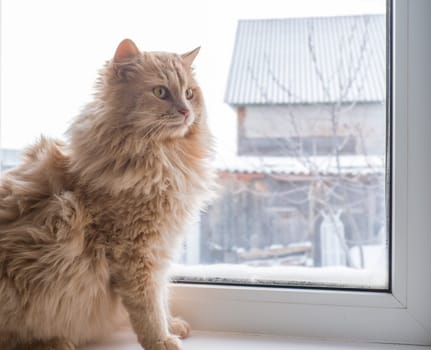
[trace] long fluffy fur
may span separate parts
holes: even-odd
[[[211,154],[211,136],[208,130],[202,96],[186,58],[178,55],[162,53],[140,53],[127,60],[109,61],[101,72],[94,101],[87,106],[69,129],[70,142],[66,144],[43,138],[26,152],[22,164],[4,175],[0,184],[0,349],[41,349],[48,344],[54,349],[62,350],[103,337],[125,319],[129,318],[141,344],[148,349],[181,349],[176,336],[186,336],[189,330],[185,322],[170,316],[166,300],[167,270],[176,248],[182,237],[182,228],[207,199],[213,177],[206,163]],[[181,119],[175,111],[177,101],[190,108],[192,123],[186,127],[168,124]],[[172,92],[172,106],[154,98],[151,87],[165,84]],[[191,86],[195,96],[187,102],[180,93]]]

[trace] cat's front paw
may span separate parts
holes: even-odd
[[[145,350],[182,350],[181,343],[179,339],[174,336],[170,336],[164,340],[158,342],[153,345],[145,346],[144,345]]]
[[[189,336],[191,331],[191,327],[190,327],[189,323],[182,319],[177,317],[172,317],[169,321],[169,331],[173,334],[178,336],[182,339],[183,339]]]

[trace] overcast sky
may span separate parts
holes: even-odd
[[[224,94],[238,19],[261,18],[275,18],[385,13],[385,0],[237,0],[221,1],[187,0],[178,1],[114,0],[2,0],[1,5],[1,125],[0,146],[6,148],[21,148],[33,142],[41,134],[60,138],[72,119],[91,98],[92,89],[98,70],[104,62],[112,57],[119,42],[126,37],[133,39],[142,51],[170,51],[182,53],[201,45],[201,51],[195,62],[197,76],[206,97],[211,126],[217,136],[222,152],[233,152],[235,143],[235,114],[223,101]]]

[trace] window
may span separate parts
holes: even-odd
[[[200,218],[198,233],[189,239],[186,251],[194,250],[175,271],[177,281],[252,285],[389,290],[389,246],[390,234],[387,222],[390,187],[386,187],[385,169],[391,167],[386,155],[386,139],[391,137],[387,127],[386,90],[386,21],[384,0],[376,3],[381,5],[380,14],[366,13],[354,15],[338,12],[340,7],[332,7],[334,16],[293,16],[297,2],[272,7],[274,18],[238,19],[224,102],[235,111],[231,118],[236,120],[236,150],[220,150],[214,165],[222,187],[217,198]],[[353,2],[347,0],[344,4],[346,13],[362,8]],[[225,139],[224,133],[215,135]]]
[[[387,207],[385,188],[385,127],[369,127],[375,134],[363,133],[364,129],[340,119],[337,133],[330,133],[335,121],[322,126],[321,115],[327,115],[331,104],[324,100],[326,87],[313,91],[321,102],[294,99],[305,95],[289,89],[297,81],[283,85],[275,71],[278,66],[271,55],[261,56],[261,71],[249,65],[244,68],[255,87],[255,101],[248,106],[238,99],[229,107],[212,101],[223,101],[234,47],[234,34],[238,19],[233,14],[233,5],[196,1],[153,3],[151,9],[142,7],[142,2],[72,1],[68,2],[16,0],[2,3],[1,54],[1,170],[15,166],[18,151],[41,133],[60,137],[69,121],[89,98],[96,71],[113,53],[115,46],[125,37],[132,37],[142,49],[183,52],[200,45],[204,46],[196,61],[196,73],[206,95],[212,127],[227,138],[218,143],[221,151],[234,150],[234,156],[217,163],[230,202],[261,217],[260,234],[255,224],[247,219],[232,225],[253,232],[255,237],[237,237],[239,241],[221,241],[219,235],[227,223],[209,215],[201,218],[199,226],[208,228],[209,235],[203,238],[195,227],[191,228],[186,251],[175,272],[179,283],[173,285],[173,308],[197,329],[237,332],[246,332],[401,343],[431,344],[430,238],[431,217],[427,211],[431,206],[429,178],[431,163],[427,154],[431,146],[428,134],[431,127],[429,96],[431,89],[428,65],[431,49],[427,35],[431,30],[428,19],[431,12],[430,3],[424,0],[390,0],[393,48],[384,50],[385,18],[382,27],[383,41],[379,48],[390,55],[389,66],[383,61],[385,71],[370,75],[392,76],[391,135],[387,141],[393,148],[391,191],[393,195],[391,207]],[[243,18],[309,17],[334,15],[332,8],[346,8],[346,0],[308,1],[238,1]],[[299,205],[312,188],[304,172],[315,166],[338,170],[344,160],[347,174],[341,179],[317,177],[333,194],[331,210],[315,210],[314,229],[307,228],[309,208]],[[338,109],[354,110],[356,121],[380,115],[372,120],[384,124],[386,88],[380,85],[381,96],[358,102],[356,98],[365,92],[360,84],[349,90],[353,94],[335,102]],[[306,48],[316,68],[321,23],[311,22],[304,33],[315,33],[305,37]],[[358,9],[349,14],[363,18],[355,25],[368,27],[376,18],[365,20],[360,3],[384,17],[384,1],[351,1]],[[356,47],[363,48],[364,35],[352,22],[346,26]],[[380,248],[377,275],[364,268],[374,248]],[[268,202],[266,192],[280,193],[280,186],[290,193],[289,201],[276,196],[260,211],[259,202]],[[371,61],[383,53],[368,49],[367,61],[358,72],[362,74],[374,67]],[[353,181],[355,191],[342,198],[352,212],[346,213],[336,201]],[[340,73],[334,79],[355,74],[344,62],[337,66]],[[213,205],[211,211],[224,218],[232,211],[227,207]],[[392,255],[389,255],[386,232],[392,227]],[[222,42],[224,49],[215,50],[209,42]],[[176,24],[174,33],[164,27],[167,22]],[[292,6],[292,12],[280,15],[285,6]],[[289,103],[276,103],[275,98],[289,98]],[[220,23],[233,34],[224,36]],[[186,8],[191,17],[177,16]],[[366,162],[358,163],[358,156],[367,155]],[[359,176],[357,170],[365,167],[369,171]],[[307,127],[303,123],[302,115],[309,115]],[[296,168],[298,172],[286,174],[286,168]],[[259,120],[263,115],[269,123],[262,124]],[[126,20],[114,27],[120,16]],[[392,222],[385,220],[390,209]],[[275,21],[278,34],[282,23]],[[267,86],[260,78],[265,73]],[[235,128],[223,127],[225,121]],[[270,95],[278,87],[278,95]]]

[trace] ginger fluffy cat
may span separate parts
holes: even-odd
[[[208,130],[202,93],[194,78],[191,66],[199,49],[180,55],[168,53],[140,52],[132,40],[126,39],[120,43],[112,60],[105,65],[97,82],[95,96],[70,127],[68,143],[43,138],[25,153],[23,163],[3,176],[0,183],[0,350],[73,350],[78,345],[102,338],[111,331],[124,319],[129,319],[141,345],[147,350],[166,350],[181,349],[179,338],[186,337],[191,329],[184,320],[170,316],[167,300],[168,266],[181,239],[183,226],[208,198],[212,182],[212,174],[206,163],[211,154],[212,138]]]

